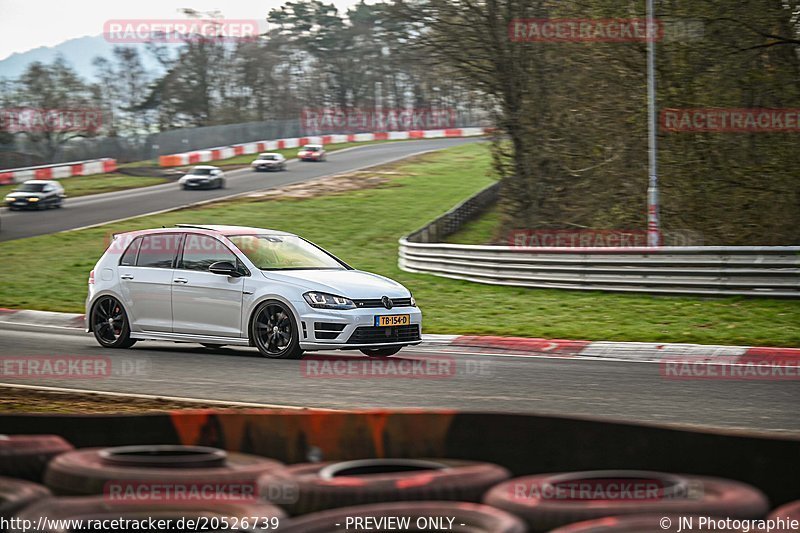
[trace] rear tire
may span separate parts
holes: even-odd
[[[94,303],[90,316],[90,323],[92,331],[98,343],[107,348],[128,348],[137,343],[135,339],[130,338],[130,328],[128,319],[124,308],[116,298],[109,296],[102,296]]]
[[[388,348],[383,348],[361,349],[360,351],[365,355],[369,357],[387,357],[392,356],[398,353],[403,347],[386,347]]]
[[[250,325],[250,338],[263,357],[274,359],[302,359],[303,351],[300,347],[297,323],[291,310],[284,304],[276,300],[267,300],[258,306],[252,317]]]

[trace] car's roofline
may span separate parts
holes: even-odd
[[[180,232],[201,234],[213,236],[223,236],[227,237],[231,236],[248,235],[270,235],[297,236],[292,233],[264,228],[259,228],[240,226],[214,225],[177,224],[173,227],[155,228],[116,233],[115,237],[123,236],[134,237],[140,235],[170,233]]]

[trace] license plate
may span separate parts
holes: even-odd
[[[382,327],[401,326],[410,324],[410,315],[407,314],[403,315],[397,315],[375,316],[375,325]]]

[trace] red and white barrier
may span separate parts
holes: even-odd
[[[458,128],[435,130],[422,130],[344,134],[279,139],[254,142],[161,156],[158,164],[163,167],[171,167],[203,163],[231,158],[239,155],[254,154],[266,151],[295,148],[308,144],[334,144],[377,141],[382,140],[401,140],[435,138],[481,136],[489,132],[488,128],[474,127],[476,128]]]
[[[28,180],[37,179],[49,180],[66,178],[76,176],[86,176],[117,171],[117,164],[115,159],[107,158],[102,159],[91,160],[33,167],[10,169],[0,171],[0,184],[5,184],[20,183]]]

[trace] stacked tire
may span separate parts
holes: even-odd
[[[259,478],[259,490],[263,499],[280,505],[293,515],[303,514],[335,508],[387,502],[420,501],[444,501],[479,502],[485,492],[491,487],[510,478],[510,472],[501,466],[489,463],[449,459],[421,460],[399,459],[367,459],[343,462],[298,464],[270,472]]]
[[[38,482],[42,480],[43,473],[49,463],[55,456],[74,449],[72,445],[62,438],[56,435],[0,435],[0,476],[18,478]]]
[[[587,471],[569,473],[545,474],[516,478],[500,484],[488,491],[483,500],[485,504],[507,511],[523,519],[532,531],[550,531],[573,523],[600,519],[605,526],[612,524],[601,519],[630,515],[649,515],[662,517],[699,515],[751,519],[762,518],[769,510],[769,503],[764,493],[749,485],[735,481],[717,478],[642,471]],[[653,492],[634,497],[610,499],[607,488],[612,482],[619,486],[653,486]],[[642,524],[635,522],[633,529],[626,529],[628,522],[624,522],[621,531],[633,531]],[[590,530],[598,524],[590,524]]]
[[[35,524],[42,518],[53,520],[84,520],[110,518],[126,520],[170,520],[161,529],[173,531],[260,531],[278,528],[287,514],[276,506],[258,499],[256,482],[261,475],[285,468],[282,464],[274,460],[246,454],[230,453],[216,448],[166,445],[72,450],[57,456],[48,464],[44,477],[45,483],[57,497],[40,500],[18,512],[17,517]],[[58,529],[44,527],[39,533],[63,533]]]

